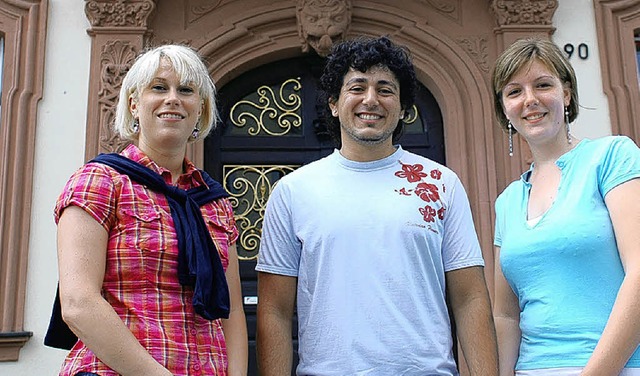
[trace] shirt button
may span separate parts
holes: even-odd
[[[197,334],[197,333],[196,329],[190,329],[190,334],[194,336]]]

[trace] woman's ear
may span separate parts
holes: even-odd
[[[572,91],[571,87],[569,83],[565,83],[563,90],[564,98],[564,106],[567,107],[571,104],[571,91]]]
[[[503,115],[504,113],[505,118],[507,117],[506,110],[503,102],[501,98],[500,100],[500,106],[502,110]]]
[[[130,111],[133,117],[135,118],[137,113],[137,102],[134,98],[133,96],[129,96],[128,100],[129,108]]]

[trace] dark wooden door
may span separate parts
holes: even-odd
[[[324,60],[314,55],[285,60],[263,66],[243,74],[219,90],[218,100],[222,123],[205,141],[205,170],[225,186],[230,193],[240,234],[237,244],[240,261],[240,268],[245,312],[247,317],[250,356],[249,363],[249,375],[258,375],[255,353],[257,291],[256,261],[260,242],[262,219],[269,194],[279,178],[299,167],[329,154],[334,150],[334,145],[326,133],[323,120],[319,118],[317,96],[318,82]],[[436,101],[426,88],[420,86],[416,104],[407,118],[401,144],[405,149],[430,158],[444,164],[444,143],[442,117]],[[297,348],[297,321],[294,317],[293,347]]]

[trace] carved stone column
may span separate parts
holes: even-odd
[[[552,18],[558,6],[558,0],[492,0],[491,8],[496,18],[497,27],[493,30],[496,35],[498,54],[518,39],[535,35],[549,37],[556,31],[552,24]],[[505,181],[499,182],[499,186],[505,186],[509,182],[519,177],[522,172],[527,169],[532,161],[531,153],[525,140],[517,135],[514,136],[514,156],[509,158],[507,152],[507,134],[502,131],[502,155],[507,156],[503,160],[505,164]],[[495,139],[500,140],[500,135]],[[499,151],[499,145],[496,146]]]
[[[125,145],[113,132],[112,127],[119,89],[123,78],[137,55],[142,49],[151,32],[148,28],[148,20],[155,8],[155,0],[85,0],[85,12],[91,25],[88,33],[92,38],[87,124],[85,159],[90,159],[101,152],[109,152],[118,151]]]

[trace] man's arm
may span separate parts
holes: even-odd
[[[291,374],[293,357],[292,334],[292,323],[297,285],[297,278],[288,276],[259,272],[258,277],[257,337],[257,355],[259,372],[263,376],[279,376]]]
[[[449,297],[452,311],[457,329],[457,333],[466,362],[472,376],[493,376],[498,375],[498,365],[497,346],[495,330],[491,309],[491,305],[482,267],[474,266],[451,271],[446,273],[447,292]]]

